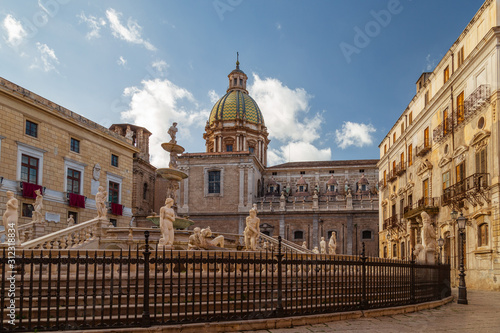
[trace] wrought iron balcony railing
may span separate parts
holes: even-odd
[[[399,226],[399,219],[397,214],[394,215],[384,220],[384,226],[383,224],[384,230],[386,230],[392,228],[398,228]]]
[[[423,156],[427,154],[431,149],[432,147],[429,139],[426,140],[425,139],[423,144],[416,147],[416,156]]]
[[[391,182],[395,181],[396,180],[398,175],[397,174],[396,170],[390,170],[388,176],[388,181]]]
[[[400,176],[406,172],[406,163],[402,162],[401,162],[397,164],[396,169],[395,171],[398,176]]]
[[[426,211],[428,213],[437,213],[439,210],[441,198],[437,197],[432,198],[430,197],[423,197],[416,202],[410,205],[405,206],[403,212],[404,210],[404,217],[407,218],[413,217],[420,214],[422,211]]]
[[[476,173],[443,190],[443,194],[441,200],[442,204],[445,205],[456,204],[462,201],[467,200],[473,205],[481,204],[482,200],[483,199],[489,202],[488,193],[485,192],[489,185],[489,173]]]

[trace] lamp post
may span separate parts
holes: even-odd
[[[464,265],[464,243],[465,231],[467,220],[461,212],[460,216],[457,220],[457,222],[460,234],[460,266],[458,294],[458,298],[457,303],[460,304],[468,304],[467,297],[467,292],[465,280]]]
[[[444,240],[440,235],[440,237],[437,242],[438,242],[438,245],[440,249],[438,261],[438,264],[441,264],[442,262],[442,248],[444,244]]]

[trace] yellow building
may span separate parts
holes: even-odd
[[[132,191],[133,154],[140,151],[132,145],[132,141],[109,130],[79,115],[0,77],[0,207],[5,208],[6,191],[13,191],[19,201],[19,229],[30,227],[35,229],[30,237],[38,236],[59,230],[67,227],[67,219],[71,213],[77,223],[87,221],[97,216],[94,198],[99,186],[103,186],[108,193],[110,210],[108,217],[113,224],[120,226],[128,226],[132,215],[131,207]],[[34,199],[33,191],[38,188],[42,190],[44,207],[42,212],[45,222],[35,226],[31,225]]]
[[[459,259],[458,251],[460,238],[456,220],[451,217],[452,210],[462,214],[469,220],[466,229],[464,253],[467,287],[500,290],[500,272],[499,171],[500,145],[498,112],[499,92],[498,82],[500,75],[500,53],[497,47],[500,37],[500,9],[498,1],[486,0],[473,18],[433,71],[422,75],[417,81],[416,94],[379,146],[380,196],[379,240],[380,257],[408,259],[421,239],[421,212],[429,213],[436,232],[436,239],[442,238],[444,245],[436,250],[436,258],[452,265],[452,284],[457,284]]]

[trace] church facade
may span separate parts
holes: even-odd
[[[238,61],[236,67],[228,76],[229,86],[225,94],[213,107],[205,128],[206,151],[201,153],[188,153],[178,156],[178,168],[189,176],[181,182],[177,205],[178,216],[186,216],[195,221],[197,226],[210,226],[212,230],[242,235],[249,210],[256,206],[261,223],[261,231],[271,236],[278,236],[302,245],[305,241],[308,248],[318,247],[322,236],[326,239],[336,232],[338,242],[337,253],[354,254],[361,252],[361,245],[364,241],[369,254],[377,256],[378,252],[377,222],[378,218],[378,179],[377,160],[302,162],[296,162],[267,167],[267,151],[270,139],[261,110],[246,89],[247,75],[240,69]]]

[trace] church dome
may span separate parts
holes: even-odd
[[[216,102],[211,111],[209,119],[209,125],[213,124],[215,121],[238,120],[244,120],[251,123],[264,125],[264,119],[260,109],[255,100],[244,91],[239,89],[229,89],[229,91],[221,98]]]

